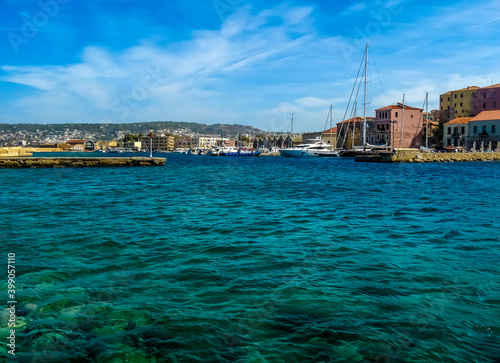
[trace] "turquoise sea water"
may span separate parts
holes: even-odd
[[[406,164],[367,164],[339,159],[233,158],[168,154],[165,167],[126,168],[0,170],[0,235],[4,264],[8,253],[16,254],[17,333],[16,354],[19,362],[497,362],[500,358],[500,187],[500,163]],[[7,314],[3,312],[0,334],[5,343]],[[6,346],[0,346],[1,356],[7,356]]]

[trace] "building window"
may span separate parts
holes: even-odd
[[[495,134],[496,130],[496,125],[492,125],[491,130],[492,128],[491,133],[494,134]]]
[[[442,96],[440,101],[443,102],[443,99]]]
[[[398,112],[395,112],[395,116],[397,119],[398,115]]]
[[[448,101],[450,101],[450,97],[448,97]]]
[[[474,126],[473,131],[474,135],[477,135],[477,126]]]
[[[486,107],[486,103],[483,103],[483,109],[487,108]]]
[[[451,127],[448,127],[447,130],[447,134],[450,135],[451,133]]]
[[[455,109],[457,106],[457,104],[455,102],[454,105]]]
[[[461,98],[463,98],[463,94],[461,94]]]
[[[454,96],[455,100],[457,97],[456,93]]]
[[[483,95],[483,99],[486,99],[487,98],[487,94],[485,92]]]
[[[460,107],[463,107],[463,103],[460,103]]]
[[[496,108],[496,102],[494,102],[496,101],[492,102],[492,108]]]
[[[463,125],[461,128],[461,133],[462,135],[465,134],[465,128]]]
[[[484,135],[486,132],[486,130],[487,126],[485,125],[483,125],[482,131]]]
[[[493,92],[493,98],[496,99],[496,92]]]

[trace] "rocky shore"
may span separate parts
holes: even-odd
[[[160,166],[164,165],[166,158],[161,158],[133,157],[134,158],[109,157],[105,158],[91,157],[80,158],[76,157],[0,157],[0,169],[25,168],[54,168],[77,167],[116,167],[139,166]]]

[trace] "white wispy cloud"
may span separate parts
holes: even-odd
[[[34,90],[28,95],[15,101],[12,105],[24,108],[26,117],[45,121],[67,121],[67,117],[59,117],[49,120],[39,111],[50,104],[51,112],[45,114],[54,117],[58,109],[66,111],[71,105],[78,114],[72,114],[76,121],[100,121],[104,118],[108,121],[131,121],[139,118],[156,119],[160,117],[195,120],[202,116],[200,112],[192,110],[206,108],[203,115],[214,121],[214,117],[224,117],[224,110],[232,106],[224,104],[223,97],[232,98],[226,87],[234,87],[230,77],[252,74],[254,67],[285,55],[301,52],[312,35],[300,24],[311,12],[311,7],[285,8],[281,5],[280,9],[263,11],[254,16],[249,9],[242,8],[224,22],[219,30],[194,31],[192,39],[171,44],[166,47],[147,41],[116,54],[103,47],[90,46],[84,49],[80,63],[63,66],[26,67],[22,66],[2,66],[7,75],[1,80],[28,86]],[[271,17],[282,17],[282,23],[278,26],[266,26]],[[226,113],[226,118],[234,117],[234,110]],[[297,37],[297,29],[302,30]]]

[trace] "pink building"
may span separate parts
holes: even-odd
[[[497,98],[500,97],[500,84],[496,84],[490,86],[481,88],[476,91],[472,96],[472,114],[475,116],[484,111],[491,111],[500,110],[500,104],[497,104],[498,101]]]
[[[373,145],[382,144],[386,144],[395,148],[419,148],[423,145],[422,143],[424,124],[422,109],[415,108],[398,103],[397,105],[392,105],[377,109],[375,119],[367,124],[367,142]]]

